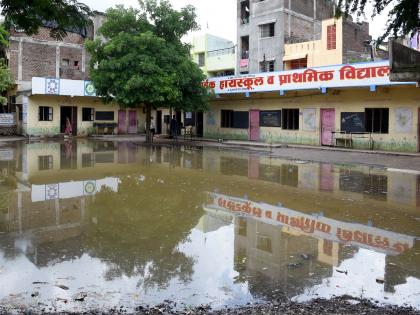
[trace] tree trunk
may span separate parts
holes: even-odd
[[[149,104],[144,105],[146,106],[146,143],[150,144],[151,142],[152,144],[152,137],[150,128],[151,124],[151,105]]]

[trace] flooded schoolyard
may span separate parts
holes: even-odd
[[[191,308],[204,304],[219,308],[282,298],[304,301],[314,298],[346,295],[420,309],[420,176],[359,165],[338,165],[272,158],[256,153],[184,146],[143,146],[134,142],[72,141],[24,143],[8,143],[0,146],[0,305],[4,310],[71,311],[107,310],[123,306],[128,312],[140,305],[155,305],[165,302],[180,308]]]

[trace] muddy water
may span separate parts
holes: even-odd
[[[165,301],[176,301],[178,307],[191,307],[206,303],[217,308],[280,298],[291,298],[302,302],[315,297],[349,294],[353,296],[370,298],[379,302],[420,307],[420,249],[418,239],[420,235],[420,177],[411,174],[393,173],[365,166],[320,164],[274,159],[254,154],[205,148],[146,147],[130,143],[77,141],[22,144],[8,144],[0,147],[0,306],[15,312],[22,308],[49,311],[106,309],[123,306],[129,310],[141,304],[155,305]]]

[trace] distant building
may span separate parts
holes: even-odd
[[[285,70],[340,64],[352,63],[362,61],[370,61],[377,58],[372,55],[371,37],[369,34],[369,24],[364,22],[362,23],[355,23],[350,20],[342,18],[338,19],[333,18],[322,21],[321,38],[317,40],[289,44],[285,44],[283,61]]]
[[[235,72],[236,59],[235,46],[233,42],[223,38],[208,34],[203,34],[203,35],[194,37],[193,39],[192,58],[200,67],[206,75],[206,76],[211,77],[233,75]]]
[[[58,41],[50,37],[51,23],[45,23],[36,35],[29,35],[13,27],[10,31],[10,45],[6,48],[5,53],[15,85],[9,92],[9,107],[10,123],[17,133],[29,136],[55,136],[64,134],[67,119],[71,121],[73,135],[88,135],[96,133],[103,133],[134,134],[144,131],[145,121],[145,115],[141,109],[134,109],[130,110],[122,109],[116,104],[105,104],[96,96],[96,92],[90,80],[89,71],[90,56],[85,48],[85,40],[100,38],[98,30],[105,20],[105,14],[95,11],[90,25],[83,29],[76,29],[68,30],[66,37]],[[5,133],[11,133],[9,129],[4,132],[0,129],[0,134]]]
[[[284,45],[287,44],[320,39],[321,29],[321,21],[333,17],[335,5],[334,1],[324,0],[272,0],[268,1],[254,0],[237,0],[237,39],[238,45],[237,72],[243,74],[283,70],[283,63]]]

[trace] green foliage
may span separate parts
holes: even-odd
[[[10,71],[8,67],[5,63],[4,60],[0,59],[0,94],[2,94],[8,90],[12,85],[13,82],[11,76]],[[0,105],[4,106],[7,102],[7,98],[1,95],[0,96]]]
[[[92,58],[90,63],[91,77],[97,92],[106,102],[117,102],[120,106],[132,108],[145,106],[147,110],[147,132],[150,125],[150,113],[152,108],[167,107],[190,111],[207,109],[208,92],[201,86],[201,82],[205,79],[204,75],[195,63],[190,59],[189,52],[190,47],[181,42],[181,38],[190,31],[197,29],[195,9],[190,5],[178,11],[174,10],[168,1],[149,0],[140,2],[140,10],[118,6],[106,11],[107,19],[99,31],[105,41],[98,39],[87,43],[86,47]]]
[[[366,4],[372,4],[374,8],[373,16],[380,14],[389,6],[393,6],[388,16],[387,26],[383,35],[378,39],[378,43],[380,43],[390,35],[397,37],[407,35],[416,29],[420,27],[420,17],[419,13],[420,7],[420,0],[395,0],[397,1],[389,0],[339,0],[338,5],[337,16],[353,14],[356,13],[358,17],[364,14],[365,10]]]
[[[88,6],[75,0],[38,0],[34,1],[20,0],[0,0],[1,13],[5,18],[6,25],[9,27],[13,26],[17,28],[22,29],[29,35],[36,34],[45,21],[52,22],[55,24],[51,29],[50,35],[54,38],[61,39],[67,35],[67,31],[74,29],[83,29],[89,22],[88,16],[90,16],[91,12]]]

